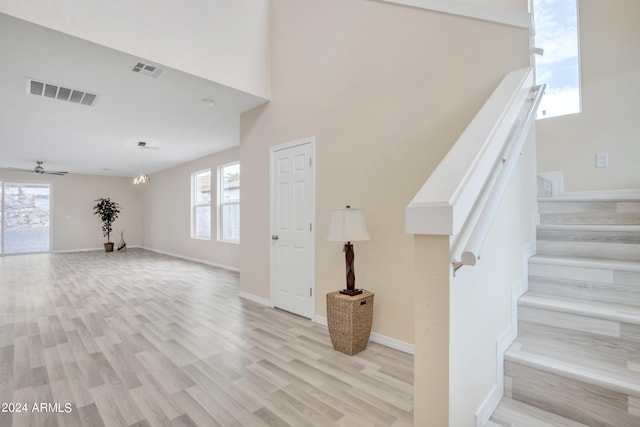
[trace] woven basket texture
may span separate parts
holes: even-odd
[[[372,326],[374,293],[367,291],[363,291],[363,293],[352,297],[335,292],[327,294],[327,317],[328,327],[333,347],[336,350],[351,356],[363,351],[367,346]]]

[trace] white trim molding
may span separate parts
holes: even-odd
[[[241,291],[239,293],[239,297],[243,299],[245,299],[264,306],[273,308],[274,307],[270,299],[265,298],[249,293]]]
[[[551,183],[551,197],[555,198],[564,192],[564,188],[563,175],[562,171],[555,171],[551,172],[541,172],[537,174],[541,178],[550,183]]]
[[[531,243],[525,243],[522,248],[522,257],[523,269],[522,278],[518,280],[512,285],[511,292],[511,324],[496,338],[496,383],[492,388],[478,408],[475,414],[476,422],[476,427],[486,427],[491,416],[497,407],[504,395],[504,356],[510,345],[514,342],[518,335],[518,300],[528,289],[528,266],[529,258],[535,254],[535,244]]]
[[[538,172],[537,175],[552,184],[552,195],[550,198],[577,200],[636,200],[640,199],[640,189],[636,188],[624,189],[598,190],[576,191],[564,191],[564,182],[563,171],[549,171],[547,172]]]
[[[380,1],[408,6],[466,17],[523,28],[530,28],[531,20],[529,12],[484,5],[461,0],[375,0]]]
[[[182,259],[207,265],[214,267],[223,269],[239,273],[240,269],[237,267],[204,260],[185,256],[178,254],[164,251],[146,247],[140,247],[143,249],[153,252]]]
[[[380,334],[379,333],[371,332],[370,341],[409,354],[414,355],[414,345],[403,341]],[[312,322],[322,325],[326,327],[328,326],[327,318],[323,316],[315,315]]]

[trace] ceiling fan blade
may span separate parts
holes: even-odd
[[[65,171],[44,171],[45,174],[56,175],[64,176],[65,175],[69,173]]]
[[[8,169],[16,171],[30,172],[32,173],[35,171],[32,169],[27,169],[11,167],[8,167]]]

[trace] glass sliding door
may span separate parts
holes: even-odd
[[[46,183],[35,183],[3,182],[2,187],[2,204],[0,208],[2,223],[1,237],[2,241],[2,254],[8,254],[46,252],[50,251],[50,185]]]

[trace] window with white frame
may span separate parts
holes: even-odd
[[[535,28],[535,47],[544,49],[544,54],[535,56],[536,83],[540,84],[546,83],[548,87],[539,107],[537,118],[546,118],[577,113],[581,112],[580,90],[579,44],[578,35],[578,7],[577,0],[533,0],[533,5]]]
[[[238,161],[230,164],[223,165],[218,168],[218,240],[239,243],[240,237],[240,165]]]
[[[192,173],[191,185],[192,189],[192,196],[191,237],[197,239],[211,240],[211,234],[211,169],[207,169]]]

